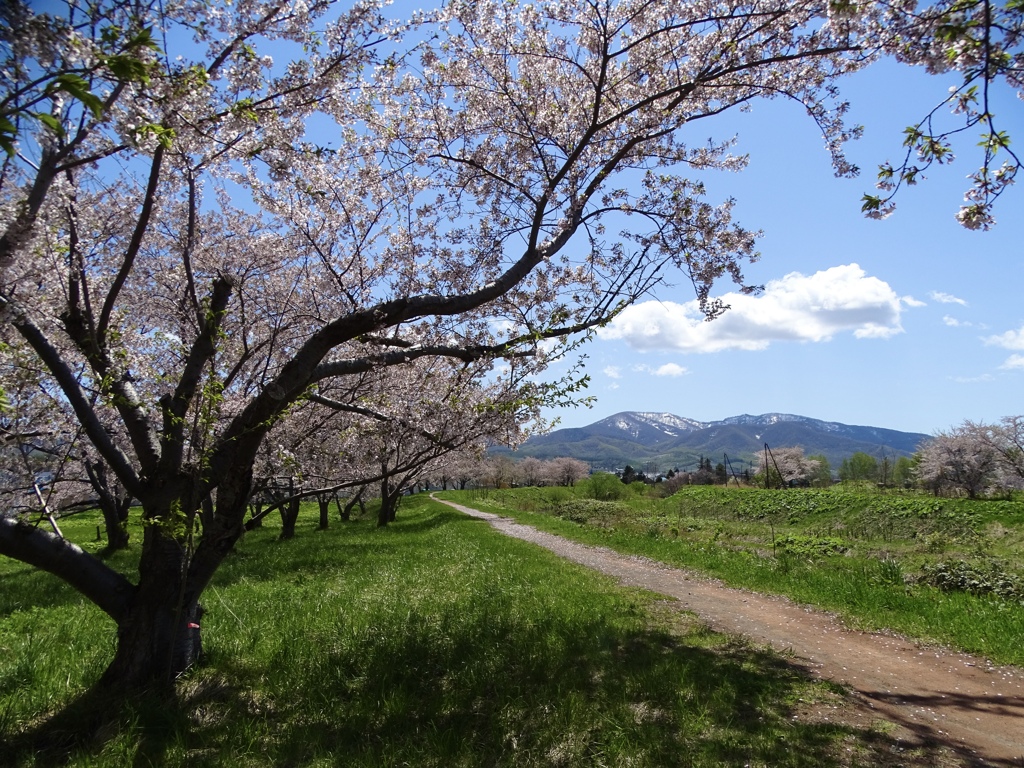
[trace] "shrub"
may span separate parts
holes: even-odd
[[[587,480],[579,484],[580,489],[583,494],[597,500],[614,500],[622,498],[627,490],[627,486],[622,483],[618,477],[613,474],[604,472],[593,473]]]
[[[628,514],[630,510],[624,505],[611,501],[605,501],[593,499],[577,499],[561,504],[555,509],[554,514],[558,517],[582,524],[592,523],[598,525],[605,524],[610,520],[625,514]]]
[[[1020,576],[1006,571],[1004,564],[997,560],[993,559],[980,563],[971,563],[964,561],[939,562],[933,565],[925,565],[922,581],[945,591],[961,591],[976,595],[993,595],[1004,600],[1024,603],[1024,579]]]
[[[779,538],[776,542],[777,549],[783,551],[802,556],[823,556],[843,554],[849,549],[842,539],[835,537],[820,537],[790,534]]]

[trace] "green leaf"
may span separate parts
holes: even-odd
[[[156,124],[145,124],[136,129],[135,133],[137,142],[144,136],[155,136],[158,142],[166,149],[170,148],[176,135],[175,129]]]
[[[997,131],[982,135],[982,141],[978,145],[986,148],[993,153],[997,152],[1001,148],[1007,148],[1011,142],[1009,134],[1004,131]]]
[[[58,119],[52,115],[47,113],[32,113],[42,124],[52,132],[59,137],[63,137],[65,134],[64,128]]]
[[[867,194],[862,197],[863,204],[862,205],[862,212],[867,213],[881,208],[882,203],[882,199],[878,196]]]
[[[0,148],[6,153],[8,157],[13,157],[15,153],[15,143],[17,132],[16,126],[6,117],[0,115]]]
[[[149,82],[148,70],[145,62],[128,55],[119,54],[110,56],[106,60],[107,66],[116,79],[122,82],[135,82],[145,84]]]
[[[151,26],[144,28],[129,40],[126,46],[127,49],[146,48],[156,51],[160,49],[153,35],[153,29]]]
[[[118,25],[107,25],[101,32],[101,41],[107,45],[111,45],[119,39],[123,30]]]
[[[78,74],[64,73],[57,76],[54,80],[53,90],[65,92],[77,99],[98,119],[103,115],[103,103],[89,88],[88,82]]]

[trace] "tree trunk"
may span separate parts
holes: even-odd
[[[387,480],[383,480],[381,484],[381,504],[378,515],[377,527],[385,527],[389,522],[393,522],[396,518],[397,508],[401,498],[401,492],[400,488],[393,488]]]
[[[212,496],[208,495],[201,501],[200,512],[201,510],[200,519],[204,531],[208,529],[212,526],[214,517],[214,504]]]
[[[151,689],[171,691],[176,678],[194,664],[202,656],[200,626],[203,610],[198,601],[198,595],[190,596],[185,592],[185,577],[188,554],[180,542],[162,533],[155,524],[145,531],[139,585],[128,609],[118,622],[117,647],[114,658],[98,682],[99,687],[125,691]]]
[[[153,601],[145,601],[141,592],[140,603],[133,607],[128,616],[119,626],[117,648],[114,658],[99,681],[99,687],[123,690],[139,690],[146,688],[171,690],[176,679],[200,659],[202,653],[200,624],[203,611],[201,604],[181,605],[167,605]]]
[[[250,511],[251,515],[251,528],[262,527],[263,523],[263,519],[261,515],[263,507],[263,504],[262,500],[257,500],[252,503]]]
[[[300,506],[300,500],[296,498],[288,502],[281,508],[282,528],[280,539],[292,539],[295,535],[295,528]]]
[[[127,514],[130,504],[130,500],[126,500],[122,505],[110,504],[100,498],[99,505],[104,519],[107,541],[106,550],[111,551],[123,549],[129,545],[129,535],[126,524],[127,520]]]
[[[119,483],[111,484],[108,479],[105,465],[99,461],[86,461],[85,466],[90,483],[96,493],[98,504],[103,515],[107,538],[107,550],[112,551],[122,549],[128,546],[129,538],[127,527],[128,514],[132,499],[124,492]]]
[[[364,492],[365,488],[360,488],[357,493],[348,500],[343,509],[341,507],[340,500],[338,500],[339,511],[342,521],[349,521],[351,516],[351,512],[355,505],[358,504],[362,514],[365,514],[365,505],[362,497]]]
[[[326,530],[329,525],[329,508],[331,499],[330,496],[322,495],[317,497],[319,508],[319,530]]]
[[[389,508],[389,513],[388,522],[394,522],[396,518],[398,509],[402,496],[401,491],[397,491]]]

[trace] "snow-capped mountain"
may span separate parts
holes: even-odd
[[[597,422],[583,429],[596,433],[627,436],[632,440],[646,444],[652,444],[676,438],[694,430],[704,428],[706,424],[693,420],[679,417],[669,413],[631,412],[623,412]]]
[[[772,447],[800,446],[809,454],[824,454],[834,466],[858,450],[880,458],[912,454],[927,435],[867,426],[853,426],[796,415],[776,413],[732,416],[718,421],[702,422],[668,413],[642,412],[622,412],[580,428],[563,429],[531,438],[516,453],[541,457],[571,456],[591,462],[595,467],[610,468],[652,462],[666,466],[686,467],[701,457],[719,457],[726,453],[734,460],[752,459],[767,444]]]

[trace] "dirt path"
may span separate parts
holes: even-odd
[[[625,585],[640,587],[675,598],[681,608],[695,613],[713,629],[733,633],[793,654],[812,674],[847,685],[861,703],[904,730],[903,736],[912,743],[947,747],[971,765],[1024,766],[1024,669],[994,667],[981,658],[920,646],[899,637],[852,631],[827,614],[797,605],[787,599],[728,588],[717,582],[640,557],[622,555],[610,550],[582,545],[504,518],[450,502],[442,502],[468,515],[487,520],[502,533],[538,544],[566,558],[612,576]]]

